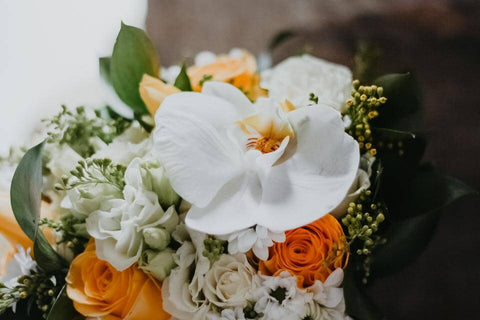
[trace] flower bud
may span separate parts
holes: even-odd
[[[170,242],[170,233],[166,230],[163,228],[148,227],[150,228],[145,228],[143,231],[143,235],[145,242],[150,248],[158,250],[162,250],[166,248]]]
[[[143,253],[141,258],[139,262],[139,267],[144,271],[152,275],[159,280],[165,279],[170,273],[170,272],[176,265],[174,261],[174,257],[175,251],[169,248],[168,248],[160,252],[156,252],[152,250],[147,250]]]

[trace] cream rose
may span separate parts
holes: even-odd
[[[221,308],[230,307],[235,307],[244,306],[247,301],[251,298],[251,293],[259,284],[259,280],[253,267],[248,262],[245,254],[239,254],[235,255],[222,255],[218,261],[214,263],[210,270],[205,274],[205,283],[203,289],[205,297],[214,305]]]
[[[292,57],[285,60],[274,67],[261,73],[261,79],[260,86],[265,89],[269,90],[269,96],[278,101],[283,101],[287,99],[297,107],[308,105],[314,103],[309,99],[311,92],[317,96],[320,103],[328,104],[340,112],[346,110],[346,102],[350,95],[353,89],[352,84],[352,73],[347,67],[329,62],[306,54],[301,56]]]

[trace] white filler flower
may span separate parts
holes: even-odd
[[[260,84],[262,88],[269,90],[269,96],[278,101],[289,100],[296,106],[305,106],[311,104],[310,95],[312,93],[323,103],[328,105],[340,111],[346,110],[346,103],[353,89],[352,84],[352,73],[347,67],[332,63],[306,54],[301,56],[291,57],[283,61],[271,69],[262,72]]]
[[[343,200],[356,176],[359,164],[359,151],[357,142],[346,133],[339,113],[330,107],[321,104],[298,109],[287,103],[279,105],[270,100],[262,100],[257,110],[241,91],[226,83],[206,82],[201,93],[183,92],[166,97],[156,117],[156,128],[153,134],[155,151],[161,159],[174,190],[193,205],[186,218],[186,224],[191,228],[207,233],[221,235],[245,229],[258,224],[274,232],[289,230],[315,221],[331,211]]]

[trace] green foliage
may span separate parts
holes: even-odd
[[[199,83],[200,86],[203,86],[204,83],[208,81],[211,81],[213,78],[213,76],[209,74],[204,74],[202,77],[202,78]]]
[[[57,241],[57,245],[60,244],[66,244],[68,248],[72,250],[75,256],[83,252],[90,238],[86,230],[86,226],[85,217],[77,217],[72,214],[67,214],[60,219],[60,221],[57,221],[46,218],[41,219],[40,224],[42,226],[46,226],[52,229],[61,234],[61,239]]]
[[[227,246],[229,242],[221,240],[211,235],[207,235],[206,239],[204,240],[204,244],[205,248],[202,254],[210,260],[211,264],[212,264],[220,259],[221,255],[227,252],[228,250]]]
[[[34,254],[40,268],[53,272],[65,267],[66,263],[54,250],[50,245],[42,232],[38,227],[40,217],[41,193],[43,180],[42,173],[42,156],[43,142],[28,151],[21,160],[16,170],[13,178],[10,192],[12,208],[16,219],[22,229],[25,233],[34,243]]]
[[[60,292],[62,286],[57,283],[57,279],[53,276],[42,272],[33,272],[30,274],[21,276],[18,280],[18,284],[12,288],[7,288],[0,283],[0,314],[4,313],[8,309],[12,307],[14,303],[18,303],[22,301],[28,301],[27,305],[19,304],[24,308],[28,310],[23,311],[27,314],[33,314],[37,309],[39,314],[40,312],[45,320],[49,311],[53,305],[55,300],[55,296]],[[35,305],[36,310],[32,310]]]
[[[354,80],[353,85],[354,90],[352,93],[352,99],[347,101],[347,114],[351,122],[349,126],[346,128],[346,132],[358,141],[361,152],[369,152],[372,156],[376,155],[377,151],[373,143],[374,139],[371,128],[371,120],[379,116],[378,107],[379,107],[387,102],[387,98],[383,94],[384,91],[382,87],[377,87],[376,85],[368,86],[360,85],[360,80]]]
[[[360,266],[363,270],[363,282],[367,283],[370,272],[370,266],[372,261],[371,256],[373,251],[380,245],[385,243],[385,239],[377,234],[380,224],[384,222],[385,218],[386,209],[383,203],[379,202],[374,202],[372,198],[372,191],[366,190],[359,196],[355,202],[351,202],[347,210],[347,214],[340,220],[345,227],[345,232],[351,253],[355,253],[359,256]]]
[[[66,286],[63,286],[47,316],[45,320],[62,320],[66,319],[77,320],[83,319],[83,317],[78,314],[75,309],[72,301],[68,297],[66,291]]]
[[[380,320],[384,318],[377,307],[373,303],[369,296],[367,296],[363,290],[363,288],[359,287],[355,272],[350,265],[345,271],[345,275],[343,283],[344,294],[346,307],[346,313],[350,316],[357,320]]]
[[[148,110],[140,96],[139,89],[139,85],[144,74],[147,74],[158,78],[158,74],[160,66],[157,54],[153,44],[144,31],[138,28],[131,26],[122,23],[120,32],[117,37],[110,63],[110,78],[114,88],[121,100],[125,102],[135,113],[142,114],[148,114]]]
[[[70,172],[72,176],[62,178],[63,185],[56,185],[56,189],[63,190],[70,190],[80,186],[92,184],[96,185],[99,184],[108,184],[116,188],[120,191],[122,191],[125,185],[124,176],[126,170],[125,166],[118,164],[113,164],[110,159],[106,158],[107,159],[88,159],[79,161],[75,169]]]
[[[55,143],[60,145],[67,144],[80,155],[83,157],[89,157],[97,150],[91,140],[93,138],[98,138],[108,144],[116,137],[125,131],[130,125],[130,121],[123,118],[107,119],[101,117],[101,111],[97,110],[93,116],[88,115],[84,107],[77,107],[75,111],[70,111],[64,106],[62,106],[62,111],[51,119],[43,121],[47,121],[48,134],[47,143]]]
[[[100,58],[99,59],[99,71],[100,75],[108,84],[112,84],[110,65],[111,63],[111,57],[102,57]]]
[[[192,88],[191,83],[186,71],[186,66],[187,65],[183,64],[181,70],[174,83],[174,86],[181,90],[182,91],[192,91]]]
[[[409,73],[403,74],[387,74],[375,80],[375,84],[384,88],[384,95],[389,98],[379,117],[373,122],[373,126],[377,127],[404,130],[412,130],[418,123],[421,119],[420,115],[421,103],[421,93],[416,79]]]

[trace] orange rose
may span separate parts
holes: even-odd
[[[91,241],[84,252],[76,257],[73,261],[66,279],[68,296],[73,301],[75,309],[84,316],[91,317],[98,317],[104,320],[124,320],[169,319],[170,315],[163,310],[162,305],[161,287],[159,283],[148,276],[135,265],[121,272],[117,270],[107,262],[98,259],[95,252],[95,243]]]
[[[257,66],[254,56],[243,50],[241,55],[237,57],[232,57],[229,55],[219,55],[215,62],[202,66],[193,66],[188,69],[188,74],[194,91],[201,92],[204,80],[210,80],[230,83],[244,92],[250,100],[255,100],[259,97],[266,95],[266,91],[260,88],[260,75],[256,72]]]
[[[298,277],[298,287],[305,288],[314,284],[315,280],[325,281],[328,276],[337,268],[343,268],[347,265],[349,255],[344,233],[340,224],[332,215],[327,215],[322,218],[308,225],[295,229],[286,232],[286,241],[282,243],[276,243],[270,249],[270,259],[266,261],[259,261],[259,268],[260,272],[266,275],[277,275],[286,270]]]

